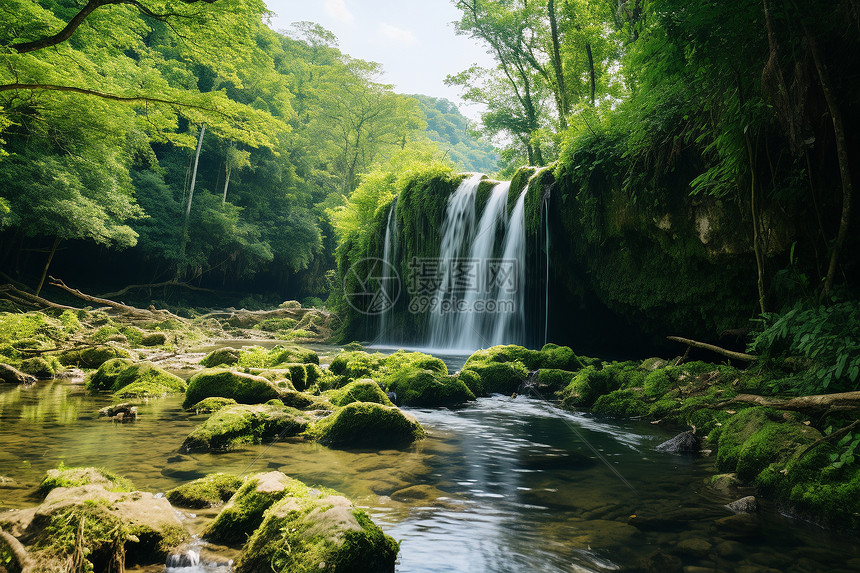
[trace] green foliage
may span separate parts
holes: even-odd
[[[182,485],[167,491],[165,495],[172,505],[189,508],[205,508],[219,505],[229,500],[243,484],[242,478],[229,474],[215,473]]]
[[[828,306],[800,301],[780,313],[767,313],[759,320],[760,330],[755,333],[749,351],[761,354],[771,362],[799,356],[809,361],[805,374],[796,387],[781,388],[792,393],[814,394],[852,390],[860,388],[860,304],[856,301],[836,302]]]

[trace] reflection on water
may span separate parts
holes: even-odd
[[[860,560],[854,541],[781,517],[768,507],[743,532],[719,522],[730,514],[721,505],[731,500],[704,485],[713,471],[712,460],[684,458],[658,452],[652,448],[671,434],[646,423],[601,421],[559,410],[544,402],[522,398],[493,397],[459,410],[412,410],[428,431],[428,439],[406,450],[338,451],[296,439],[222,454],[179,455],[177,451],[188,432],[206,417],[181,411],[181,396],[155,400],[139,408],[140,418],[135,424],[117,424],[98,417],[98,409],[111,401],[109,395],[90,396],[80,385],[55,380],[30,388],[0,387],[0,473],[16,480],[22,488],[0,490],[0,507],[26,507],[36,503],[30,495],[45,471],[58,465],[101,465],[129,477],[140,490],[161,491],[217,470],[245,475],[274,468],[309,483],[338,489],[367,509],[386,532],[402,542],[398,573],[479,572],[483,573],[605,571],[626,567],[656,550],[681,556],[684,565],[707,571],[756,571],[766,567],[790,572],[857,570]]]

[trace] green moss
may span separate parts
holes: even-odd
[[[559,346],[551,343],[546,345],[540,350],[539,364],[535,365],[537,368],[556,369],[575,371],[585,367],[585,365],[579,357],[575,354],[571,348],[564,346]],[[530,370],[535,368],[530,366]]]
[[[291,391],[285,391],[279,399],[284,405],[301,410],[333,410],[334,406],[326,396],[318,396],[303,392]]]
[[[120,358],[114,358],[105,362],[94,372],[87,375],[86,380],[86,387],[95,391],[115,389],[116,382],[119,375],[133,364],[131,360]]]
[[[568,386],[576,376],[576,372],[559,369],[549,368],[543,368],[538,371],[538,386],[541,391],[549,392],[554,394],[561,391]]]
[[[319,421],[309,428],[308,434],[325,445],[342,448],[355,447],[370,447],[374,448],[404,446],[424,437],[424,430],[417,421],[397,408],[373,403],[361,402],[353,402],[340,409],[332,415]]]
[[[112,388],[117,389],[114,395],[114,400],[124,400],[136,398],[157,397],[167,394],[184,392],[187,386],[184,380],[148,362],[144,362],[130,366],[118,374]]]
[[[225,369],[208,369],[195,374],[189,381],[183,408],[188,409],[204,398],[218,396],[233,399],[240,403],[247,404],[259,404],[280,396],[281,390],[273,383],[263,377],[240,373]]]
[[[528,370],[520,362],[493,363],[484,365],[476,364],[468,365],[468,369],[476,373],[481,379],[481,385],[484,391],[484,395],[497,393],[506,394],[510,394],[516,391],[528,378]]]
[[[20,366],[20,370],[25,373],[32,375],[38,378],[45,379],[53,378],[57,372],[61,370],[62,366],[57,358],[53,356],[44,357],[40,356],[23,360]]]
[[[217,397],[208,397],[193,405],[190,409],[196,413],[213,413],[226,407],[232,406],[237,404],[237,402],[231,398]]]
[[[465,383],[456,376],[448,376],[433,370],[410,367],[398,370],[383,380],[389,391],[396,393],[398,403],[408,406],[436,407],[441,406],[454,406],[475,399],[475,396]]]
[[[303,495],[293,495],[283,499],[266,512],[262,523],[249,540],[245,549],[236,562],[236,573],[249,573],[263,570],[278,573],[315,573],[322,570],[331,573],[351,573],[357,571],[365,573],[388,573],[394,570],[396,556],[399,550],[398,543],[379,529],[363,511],[355,508],[344,497],[307,489]]]
[[[319,365],[319,356],[315,351],[299,346],[276,346],[269,352],[270,358],[270,366],[286,363],[297,363],[314,364]]]
[[[103,468],[91,467],[66,467],[61,464],[57,470],[49,470],[38,488],[38,493],[44,497],[52,490],[59,487],[69,488],[92,484],[103,485],[108,491],[127,492],[133,491],[134,487],[131,481],[110,471]]]
[[[507,213],[511,212],[518,198],[527,187],[529,183],[530,178],[535,174],[536,170],[534,167],[521,167],[512,175],[508,199],[508,204]]]
[[[336,390],[329,391],[327,394],[332,404],[341,407],[353,402],[371,402],[389,406],[393,405],[385,393],[376,382],[371,379],[361,379],[350,383]]]
[[[625,418],[645,416],[649,411],[649,407],[643,400],[640,394],[633,390],[626,389],[622,390],[616,390],[601,396],[596,400],[592,408],[592,412],[596,414]]]
[[[379,352],[372,354],[362,351],[339,352],[334,358],[329,366],[329,371],[336,375],[352,379],[368,378],[379,372],[385,363],[386,356]]]
[[[181,449],[186,452],[197,451],[222,451],[249,444],[257,444],[279,437],[294,436],[304,431],[308,425],[308,418],[301,412],[278,403],[250,405],[241,404],[220,409],[201,425],[194,429],[185,440]]]
[[[215,473],[179,486],[166,492],[167,499],[173,505],[188,508],[204,508],[217,506],[229,500],[243,484],[242,478],[234,475],[222,473]]]
[[[73,350],[67,351],[60,355],[59,359],[62,364],[66,366],[78,366],[84,368],[97,368],[107,361],[114,358],[131,358],[131,354],[125,349],[113,346],[99,346],[80,350]]]
[[[301,496],[307,494],[307,486],[278,472],[269,472],[262,474],[257,474],[247,479],[231,498],[229,502],[203,532],[203,536],[208,540],[221,543],[243,543],[251,533],[260,526],[265,510],[286,496]]]
[[[663,395],[673,387],[674,383],[667,373],[664,369],[651,371],[645,378],[644,385],[644,391],[647,396],[654,397],[658,397]]]
[[[480,376],[477,372],[470,370],[462,370],[458,373],[458,377],[475,396],[484,396],[485,394],[483,383]]]
[[[619,388],[609,371],[596,369],[592,365],[578,372],[568,386],[561,392],[562,404],[564,408],[586,407],[590,406],[602,395]]]
[[[224,347],[212,351],[203,358],[199,363],[208,368],[212,368],[224,365],[229,366],[236,365],[239,361],[240,351],[230,347]]]
[[[257,324],[256,327],[262,330],[269,332],[287,331],[291,329],[296,325],[297,321],[291,318],[270,318],[262,321]]]

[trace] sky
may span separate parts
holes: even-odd
[[[461,88],[445,86],[444,80],[447,75],[459,73],[474,64],[491,67],[493,62],[485,47],[468,37],[456,35],[452,22],[459,20],[460,13],[451,0],[265,0],[270,10],[275,13],[270,24],[275,31],[287,30],[293,22],[310,21],[318,23],[336,35],[342,52],[353,57],[381,63],[385,72],[380,82],[394,84],[396,93],[421,94],[448,99],[458,105],[462,113],[473,120],[479,118],[481,107],[465,104],[459,96]]]

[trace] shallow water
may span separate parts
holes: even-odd
[[[130,478],[138,489],[158,492],[215,471],[248,474],[275,468],[304,481],[337,489],[367,509],[385,531],[402,542],[397,572],[557,572],[618,570],[659,549],[674,554],[683,546],[688,554],[680,554],[685,566],[743,573],[772,570],[796,572],[860,570],[857,540],[783,517],[766,504],[749,525],[717,522],[731,514],[721,506],[731,500],[705,485],[713,470],[711,458],[686,458],[654,451],[654,446],[672,435],[648,423],[600,420],[560,410],[546,402],[527,398],[492,397],[458,410],[412,410],[430,434],[426,440],[406,450],[344,452],[296,440],[259,446],[223,454],[179,455],[177,451],[188,432],[206,416],[183,413],[178,396],[141,405],[139,421],[122,425],[98,417],[97,410],[111,401],[108,395],[92,396],[79,384],[50,380],[30,388],[0,387],[0,474],[18,481],[18,488],[0,489],[0,508],[28,507],[38,503],[31,495],[46,470],[60,465],[101,465]],[[711,545],[702,552],[694,549],[703,543]],[[188,524],[199,531],[199,519]]]

